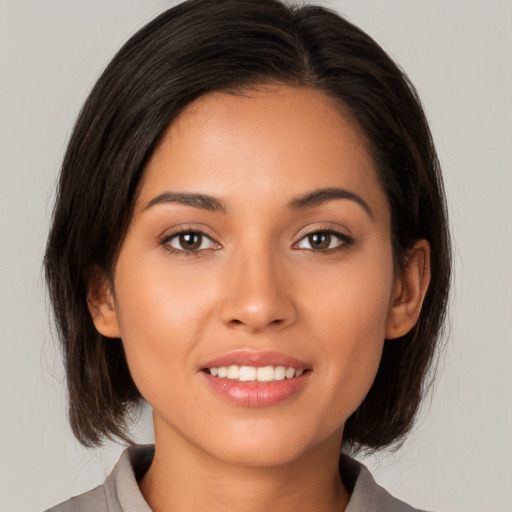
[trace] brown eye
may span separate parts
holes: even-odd
[[[196,250],[200,248],[202,243],[202,235],[198,233],[185,233],[179,235],[178,240],[179,245],[181,249],[186,250]]]
[[[308,242],[312,249],[321,250],[329,249],[331,245],[331,239],[332,237],[330,233],[320,232],[308,235]]]
[[[161,242],[161,244],[176,252],[194,252],[209,249],[215,249],[219,247],[212,239],[203,233],[192,231],[186,231],[174,234],[167,237]]]
[[[353,243],[353,239],[346,235],[335,231],[317,231],[304,236],[294,248],[299,249],[322,252],[329,252],[350,247]]]

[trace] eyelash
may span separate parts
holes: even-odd
[[[207,234],[200,230],[187,228],[182,228],[167,235],[160,240],[159,244],[165,248],[169,253],[184,256],[197,256],[202,252],[208,250],[218,250],[221,246]],[[331,254],[346,250],[353,245],[354,239],[345,234],[333,229],[328,228],[315,230],[302,236],[298,242],[293,245],[293,249],[311,251],[316,253]],[[318,235],[328,237],[331,244],[333,236],[340,242],[334,247],[330,247],[319,249],[311,248],[301,248],[300,244],[305,241],[309,241],[311,247],[311,237]],[[189,249],[172,247],[171,243],[173,240],[186,235],[196,236],[200,237],[199,247]],[[207,239],[213,247],[200,248]]]
[[[305,241],[309,240],[311,245],[310,237],[321,235],[323,236],[330,237],[328,241],[332,242],[333,237],[337,239],[339,243],[334,247],[328,247],[324,249],[306,248],[301,249],[311,251],[316,253],[331,254],[343,251],[348,249],[354,244],[354,239],[347,235],[331,228],[325,229],[318,229],[310,232],[302,236],[300,240],[292,247],[297,250],[300,250],[299,244]]]
[[[185,227],[170,233],[160,240],[159,244],[165,248],[169,253],[188,257],[193,256],[197,256],[202,252],[206,250],[216,250],[220,248],[220,244],[216,242],[208,235],[202,231],[197,229],[191,229]],[[171,243],[173,239],[180,239],[178,238],[187,235],[197,236],[200,237],[200,244],[199,248],[192,249],[178,248],[172,247]],[[207,239],[213,247],[201,248],[201,246]]]

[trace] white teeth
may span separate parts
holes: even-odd
[[[239,380],[242,381],[252,381],[256,380],[257,369],[253,367],[243,366],[239,368]]]
[[[286,368],[282,366],[279,366],[274,369],[274,379],[279,381],[280,380],[285,380]]]
[[[295,369],[293,368],[287,368],[285,372],[285,377],[288,379],[293,378],[295,375]]]
[[[257,368],[257,381],[262,382],[269,382],[273,380],[274,380],[274,368],[271,366],[267,366],[265,367],[261,367]]]
[[[275,380],[278,381],[299,377],[303,374],[303,370],[291,367],[279,366],[275,366],[256,367],[231,365],[228,367],[223,367],[209,368],[209,372],[213,377],[226,378],[232,380],[238,380],[242,382],[254,381],[259,382],[270,382]]]
[[[235,365],[232,365],[227,368],[227,378],[230,379],[238,379],[239,377],[239,367]]]

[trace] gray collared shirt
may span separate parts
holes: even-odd
[[[131,447],[124,451],[119,461],[103,484],[90,491],[69,500],[45,512],[152,512],[142,495],[137,482],[144,474],[150,466],[154,453],[154,447],[150,445],[141,445]],[[345,485],[351,492],[351,496],[345,512],[422,512],[391,496],[386,490],[377,484],[366,467],[343,453],[340,459],[340,474]]]

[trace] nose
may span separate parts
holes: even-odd
[[[221,305],[220,312],[222,322],[229,327],[255,333],[270,329],[283,328],[294,323],[297,318],[297,312],[292,297],[290,283],[285,270],[279,263],[278,258],[269,251],[249,251],[236,255],[230,263],[224,297]]]

